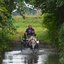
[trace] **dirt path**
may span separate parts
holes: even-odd
[[[12,42],[12,46],[13,50],[21,50],[21,41],[14,41],[16,42]]]
[[[54,49],[51,51],[55,51],[55,49],[52,45],[52,44],[41,42],[40,41],[39,48],[40,49],[50,49],[48,50]],[[13,50],[21,50],[21,41],[14,41],[16,42],[12,42],[12,46]]]

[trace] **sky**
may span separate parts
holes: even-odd
[[[35,7],[31,5],[26,3],[27,2],[24,2],[27,7],[33,9]]]
[[[33,8],[35,7],[29,4],[27,4],[24,0],[24,2],[26,6],[26,7],[36,10],[38,10]],[[12,11],[14,12],[18,10],[16,9],[14,10]],[[15,7],[18,8],[18,6]]]

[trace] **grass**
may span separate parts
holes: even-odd
[[[21,40],[23,35],[28,27],[28,25],[32,25],[32,27],[33,27],[35,31],[38,36],[38,39],[45,42],[50,42],[46,39],[47,37],[47,29],[43,27],[42,27],[41,23],[42,21],[42,17],[38,16],[40,17],[33,16],[29,16],[29,18],[27,15],[25,19],[24,19],[20,16],[16,16],[12,18],[15,19],[13,21],[13,25],[17,27],[17,33],[13,35],[10,35],[10,40],[13,41]]]

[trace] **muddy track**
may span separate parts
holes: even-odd
[[[53,44],[45,43],[40,41],[39,48],[40,49],[54,49],[55,52],[55,48],[51,45]],[[13,50],[21,50],[21,41],[14,41],[16,42],[12,42],[12,46]]]
[[[13,50],[21,50],[21,41],[14,41],[16,42],[12,42],[12,46]]]

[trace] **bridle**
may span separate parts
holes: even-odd
[[[37,45],[37,42],[33,39],[31,39],[28,43],[29,45],[31,41],[34,40]]]

